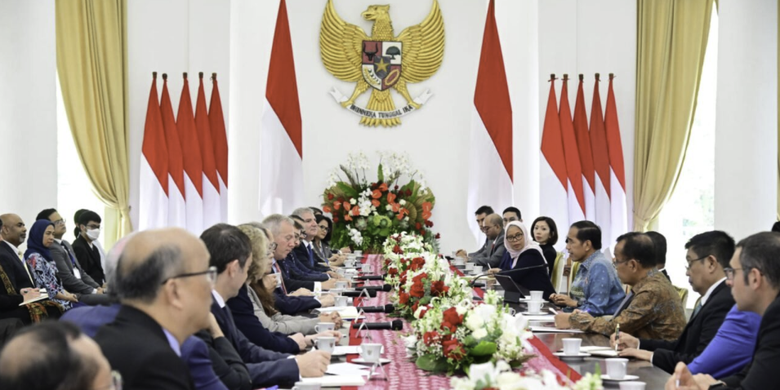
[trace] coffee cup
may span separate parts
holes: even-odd
[[[354,268],[355,266],[355,260],[353,259],[347,259],[349,260],[345,260],[344,265],[347,268]]]
[[[530,291],[530,295],[532,300],[539,300],[539,301],[543,300],[543,291],[533,290],[535,291]]]
[[[376,343],[364,343],[359,346],[359,350],[361,358],[366,362],[375,363],[379,361],[381,352],[382,344]]]
[[[316,333],[321,333],[327,331],[332,331],[336,328],[334,323],[325,322],[321,322],[316,325],[315,325],[314,329]]]
[[[361,257],[363,254],[363,252],[361,251],[355,251],[354,253],[357,257]]]
[[[474,267],[474,263],[466,263],[465,266],[465,270],[469,271],[473,269]]]
[[[337,281],[335,284],[335,288],[338,289],[346,289],[348,285],[349,284],[345,281]]]
[[[337,267],[336,272],[338,275],[343,277],[345,275],[346,271],[344,268],[338,268]]]
[[[276,284],[276,288],[281,288],[282,286],[282,275],[279,273],[275,273]]]
[[[626,374],[628,359],[624,358],[610,358],[606,359],[607,371],[607,375],[612,379],[623,379]]]
[[[483,268],[482,266],[475,265],[472,269],[472,273],[476,275],[482,273]]]
[[[544,302],[540,300],[536,300],[532,299],[529,301],[527,301],[527,313],[532,314],[539,314],[541,311]]]
[[[293,385],[292,390],[320,390],[322,386],[318,383],[312,383],[296,382],[294,386]]]
[[[335,299],[335,306],[338,307],[346,307],[348,303],[348,297],[344,296],[336,296]]]
[[[330,353],[332,354],[334,350],[336,341],[336,337],[318,337],[316,340],[316,345],[318,350]]]
[[[582,340],[578,338],[562,338],[563,347],[563,351],[565,355],[579,355],[580,351],[581,342]]]
[[[626,382],[621,382],[620,385],[620,390],[645,390],[646,385],[645,382],[635,381],[630,381]]]
[[[368,263],[364,263],[366,264],[362,264],[361,269],[361,270],[363,273],[367,273],[371,272],[371,265]]]
[[[508,313],[512,316],[514,316],[516,314],[516,310],[514,308],[508,307],[507,306]]]

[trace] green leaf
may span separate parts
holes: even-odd
[[[438,357],[432,354],[427,354],[419,357],[416,361],[417,367],[425,371],[437,373],[446,372],[448,369],[447,359],[442,357]]]
[[[338,184],[337,182],[337,187],[341,190],[342,190],[346,197],[357,198],[359,194],[358,193],[354,188],[343,182],[339,182]]]
[[[378,166],[378,174],[377,172],[378,183],[380,183],[384,181],[384,178],[383,167],[381,163]]]
[[[470,350],[469,353],[472,356],[491,356],[496,353],[497,349],[496,343],[492,342],[485,341],[481,341],[478,345]]]
[[[472,335],[468,335],[463,341],[463,343],[467,348],[471,348],[477,345],[479,343],[478,342]]]

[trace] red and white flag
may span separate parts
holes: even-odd
[[[263,216],[277,213],[290,214],[295,208],[303,205],[302,136],[302,125],[291,40],[285,0],[281,0],[279,8],[267,80],[266,99],[263,109],[261,128],[259,208]]]
[[[168,226],[186,228],[186,207],[184,195],[185,192],[183,160],[181,144],[169,94],[167,86],[167,75],[163,74],[164,83],[162,93],[160,109],[164,125],[168,155],[168,177],[169,181],[168,190]]]
[[[582,170],[576,137],[574,131],[570,107],[568,100],[568,92],[567,85],[568,79],[564,77],[563,82],[559,115],[560,115],[561,131],[567,171],[568,182],[567,193],[568,214],[569,224],[585,219],[585,202],[582,175]]]
[[[594,167],[596,172],[595,191],[595,200],[596,216],[594,222],[601,228],[602,232],[603,243],[606,248],[614,244],[613,236],[611,232],[611,185],[610,172],[609,151],[603,117],[601,101],[599,89],[599,76],[597,73],[594,85],[593,99],[591,104],[590,135]]]
[[[555,76],[551,74],[550,86],[542,136],[541,148],[543,160],[540,165],[540,191],[542,195],[540,201],[540,210],[542,215],[552,218],[559,227],[560,232],[567,231],[570,224],[567,205],[568,201],[567,189],[569,188],[569,183],[563,144],[563,139],[555,89]]]
[[[612,243],[620,235],[628,231],[624,165],[622,144],[616,106],[616,102],[613,87],[613,81],[614,75],[610,74],[608,94],[605,115],[605,125],[606,135],[609,151],[609,156],[611,172],[610,176],[611,180],[611,237]]]
[[[157,74],[154,72],[148,103],[144,133],[140,173],[139,224],[139,230],[160,228],[168,226],[168,189],[169,185],[168,172],[168,159],[165,135],[158,97],[156,81]]]
[[[495,0],[491,0],[488,7],[474,98],[474,111],[472,115],[467,211],[467,220],[475,238],[479,239],[481,233],[473,216],[474,212],[482,205],[490,205],[497,211],[514,204],[513,189],[513,167],[512,110],[500,41],[495,18]]]
[[[209,120],[212,137],[212,141],[214,145],[214,154],[219,183],[220,205],[220,218],[222,222],[227,222],[228,216],[228,143],[221,101],[217,80],[217,74],[213,72],[212,79],[213,83],[209,108]]]
[[[184,178],[187,230],[196,235],[200,235],[204,229],[203,222],[203,200],[202,196],[203,178],[203,166],[198,136],[193,113],[189,86],[186,72],[183,76],[183,85],[177,117],[177,126],[181,143],[184,166]]]
[[[198,94],[196,100],[195,123],[197,131],[202,161],[202,190],[203,212],[203,225],[204,229],[221,222],[219,184],[215,162],[214,151],[214,147],[206,105],[205,92],[203,82],[203,73],[200,71]]]
[[[585,216],[587,220],[595,221],[595,173],[592,154],[590,136],[588,128],[588,123],[583,88],[583,75],[579,75],[579,83],[575,105],[574,116],[574,129],[577,142],[583,181],[583,188],[585,203]]]

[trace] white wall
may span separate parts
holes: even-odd
[[[777,75],[777,2],[761,0],[720,0],[719,13],[718,83],[715,156],[715,228],[727,231],[738,240],[756,232],[769,230],[776,218],[777,190]]]
[[[41,209],[56,206],[57,198],[57,140],[56,89],[55,4],[53,0],[36,1],[0,1],[0,76],[2,80],[0,91],[0,143],[3,147],[0,163],[0,214],[10,212],[17,213],[30,226]]]

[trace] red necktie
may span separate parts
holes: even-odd
[[[281,276],[281,283],[282,289],[285,295],[287,295],[287,291],[285,285],[284,286],[283,276],[279,268],[278,269],[278,264],[274,263],[273,266],[274,271]]]

